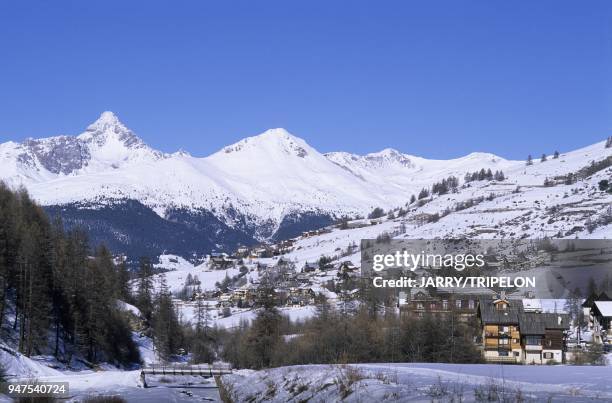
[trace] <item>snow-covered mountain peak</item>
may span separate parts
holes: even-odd
[[[245,138],[229,146],[223,148],[221,152],[227,154],[239,152],[256,152],[270,156],[277,154],[283,154],[294,155],[303,158],[307,156],[310,152],[314,151],[304,140],[293,135],[283,128],[276,128],[267,130],[259,135]]]
[[[84,133],[78,136],[79,139],[88,142],[95,142],[99,147],[110,140],[117,140],[125,144],[126,147],[139,147],[146,146],[144,142],[122,123],[114,113],[109,111],[104,111],[97,120],[88,126]]]
[[[123,125],[119,120],[116,114],[111,111],[105,111],[101,113],[99,118],[88,127],[88,129],[95,129],[101,127],[108,126]]]
[[[485,161],[493,163],[505,162],[506,160],[503,158],[491,153],[481,152],[473,152],[463,157],[459,158],[459,160],[470,160]]]
[[[125,126],[113,112],[104,111],[96,121],[89,125],[85,131],[76,138],[86,144],[92,156],[92,160],[100,163],[103,165],[109,165],[114,169],[129,162],[148,160],[157,160],[167,156],[159,151],[151,148],[131,130]]]
[[[408,168],[414,167],[414,163],[411,161],[410,157],[394,149],[390,148],[386,148],[379,152],[367,154],[364,158],[371,163],[382,166],[393,164],[397,164]]]

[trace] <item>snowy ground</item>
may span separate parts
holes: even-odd
[[[121,396],[129,402],[180,402],[209,401],[216,402],[220,401],[219,393],[214,380],[197,377],[153,377],[147,380],[149,388],[143,388],[140,379],[140,371],[103,370],[99,371],[86,370],[77,372],[56,370],[48,367],[42,362],[25,357],[4,346],[0,351],[0,361],[6,369],[11,381],[69,382],[69,401],[80,401],[84,398],[94,396]],[[11,400],[0,394],[0,402],[10,402]]]
[[[67,401],[82,401],[85,397],[100,396],[120,396],[130,402],[201,402],[205,401],[220,402],[219,393],[214,380],[200,377],[172,376],[157,377],[147,376],[148,388],[143,388],[140,378],[140,370],[125,371],[117,369],[109,365],[103,365],[97,370],[83,369],[79,371],[54,369],[49,365],[57,367],[59,363],[51,357],[43,356],[28,358],[18,353],[7,345],[0,343],[0,363],[6,370],[9,380],[18,381],[69,382],[70,397]],[[136,333],[134,337],[138,345],[144,362],[148,364],[155,363],[157,359],[150,339],[146,337],[139,337]],[[4,395],[0,394],[0,403],[11,402],[9,398]]]
[[[235,374],[223,376],[222,383],[235,401],[247,401],[298,402],[307,400],[318,401],[337,401],[343,399],[348,402],[387,401],[472,401],[516,401],[568,401],[575,402],[612,401],[612,369],[607,367],[537,366],[505,366],[488,364],[476,365],[444,364],[360,364],[351,366],[313,365],[276,368],[264,371],[241,371]]]

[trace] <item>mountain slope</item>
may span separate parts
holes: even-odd
[[[403,205],[423,188],[451,175],[461,178],[467,173],[483,169],[502,170],[514,186],[541,185],[545,178],[563,175],[610,155],[611,151],[599,143],[529,167],[522,161],[509,161],[491,154],[477,153],[451,160],[429,160],[388,149],[363,156],[340,152],[321,154],[304,141],[282,129],[271,129],[257,136],[246,138],[205,158],[197,158],[183,152],[168,154],[150,148],[110,112],[105,112],[79,136],[61,136],[0,144],[0,179],[15,187],[24,185],[35,199],[54,213],[61,214],[69,225],[85,225],[97,240],[105,239],[122,251],[136,250],[149,253],[173,252],[189,258],[217,249],[228,250],[239,244],[250,244],[267,239],[292,237],[304,230],[325,225],[341,215],[366,214],[377,206],[387,209]],[[139,228],[148,228],[150,233],[139,233],[134,226],[125,226],[126,222],[138,223]],[[152,233],[167,235],[166,245]],[[184,234],[174,239],[169,235],[174,231]]]

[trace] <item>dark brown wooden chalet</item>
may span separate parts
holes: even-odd
[[[478,303],[478,300],[481,295],[458,293],[445,291],[439,292],[434,289],[430,290],[422,288],[412,288],[407,303],[400,306],[401,314],[414,317],[422,317],[428,314],[443,316],[453,313],[458,314],[460,319],[466,319],[476,316]]]

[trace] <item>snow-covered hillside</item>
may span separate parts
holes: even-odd
[[[70,215],[64,206],[73,206],[74,221],[105,230],[100,237],[110,237],[125,244],[135,244],[134,234],[116,224],[126,220],[125,215],[110,221],[109,214],[94,218],[82,216],[82,212],[113,208],[120,201],[132,201],[156,214],[162,225],[186,222],[185,231],[202,231],[216,236],[206,244],[206,248],[226,248],[236,244],[267,239],[275,234],[279,237],[293,236],[309,226],[315,227],[343,215],[364,215],[379,205],[385,210],[405,205],[412,195],[451,175],[456,176],[462,186],[465,173],[483,170],[504,171],[504,181],[475,181],[422,207],[421,212],[440,212],[460,201],[494,193],[497,199],[483,204],[491,209],[508,211],[507,220],[532,210],[539,201],[577,202],[590,197],[587,190],[574,190],[564,186],[542,187],[545,180],[577,172],[595,161],[600,161],[612,155],[612,150],[599,143],[540,162],[536,160],[528,167],[524,161],[510,161],[488,153],[475,153],[453,160],[428,160],[389,149],[363,156],[340,152],[322,154],[284,129],[271,129],[260,135],[246,138],[205,158],[194,157],[184,152],[165,154],[149,147],[110,112],[104,112],[85,132],[75,137],[65,136],[0,144],[0,179],[14,187],[24,185],[37,201],[46,206],[60,206],[60,214]],[[464,211],[453,216],[459,222],[481,227],[499,224],[488,215]],[[418,235],[433,237],[448,233],[461,234],[468,230],[454,230],[441,223]],[[187,257],[186,251],[196,253],[194,245],[184,245],[179,254]],[[590,204],[607,203],[609,199],[596,196]],[[518,188],[528,192],[518,198],[511,193]],[[574,187],[594,186],[593,180],[588,183],[580,181]],[[132,205],[126,214],[136,216]],[[289,231],[281,231],[283,226],[292,226]],[[159,240],[149,240],[149,244],[159,244]],[[199,235],[185,233],[186,238]],[[164,245],[173,254],[172,246]],[[608,175],[599,173],[600,180]],[[234,242],[223,242],[230,237]],[[158,229],[149,233],[163,232]]]

